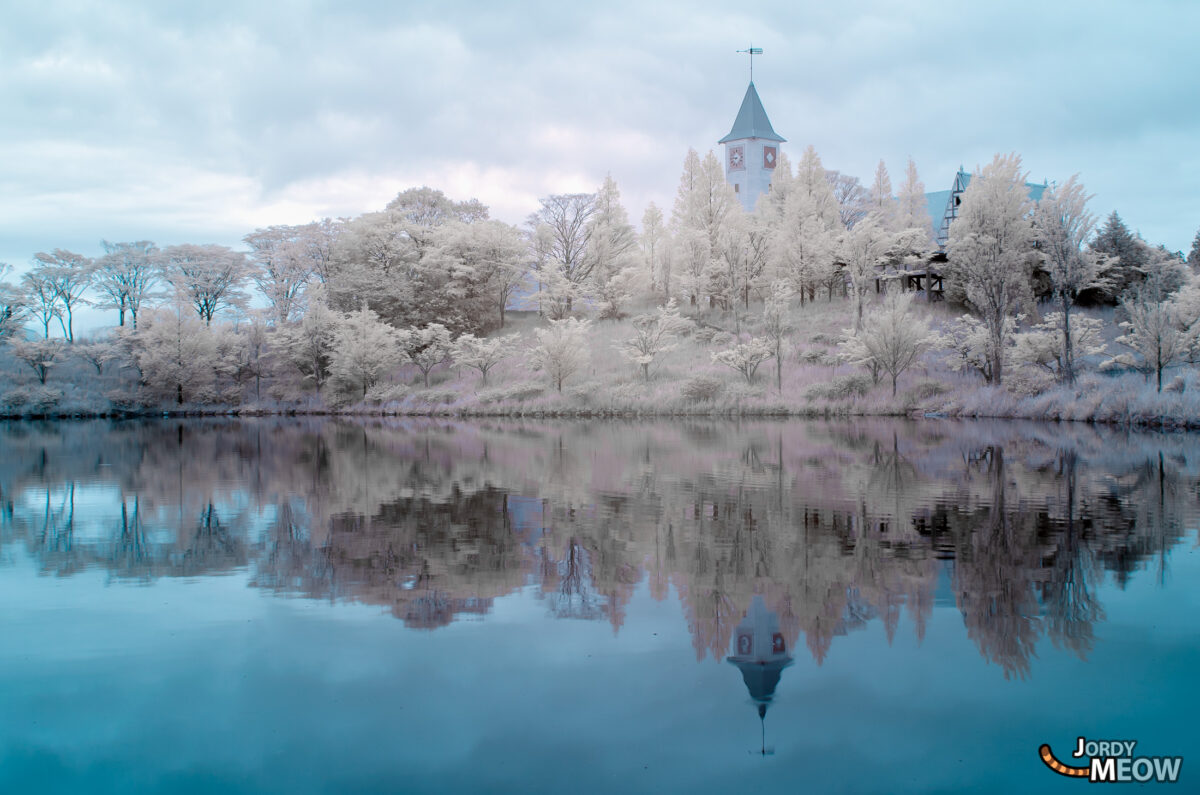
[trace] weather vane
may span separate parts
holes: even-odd
[[[748,54],[750,59],[750,82],[753,82],[753,56],[763,54],[763,49],[759,47],[755,47],[751,45],[748,49],[735,51],[738,53]]]

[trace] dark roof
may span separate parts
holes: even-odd
[[[721,144],[736,140],[754,138],[784,142],[784,138],[775,133],[764,109],[753,82],[749,85],[731,131],[724,137],[717,142]]]

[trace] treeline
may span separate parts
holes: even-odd
[[[387,397],[401,378],[426,385],[450,364],[477,370],[482,384],[504,359],[516,358],[557,390],[590,362],[596,320],[620,319],[649,302],[660,308],[637,316],[615,349],[628,371],[648,383],[665,353],[703,325],[723,332],[703,357],[754,382],[761,364],[774,359],[776,388],[782,392],[784,364],[796,350],[796,319],[812,301],[847,301],[849,312],[836,356],[896,390],[899,377],[937,350],[953,367],[1002,385],[1008,367],[1028,367],[1070,385],[1084,362],[1153,375],[1160,391],[1164,369],[1196,359],[1200,294],[1194,275],[1200,256],[1200,233],[1188,261],[1131,233],[1114,211],[1098,230],[1082,185],[1073,177],[1032,202],[1018,156],[1000,156],[972,177],[944,252],[935,245],[923,185],[911,160],[897,192],[882,161],[869,185],[825,168],[810,146],[795,167],[782,155],[770,190],[751,213],[743,212],[714,154],[688,153],[670,218],[651,203],[635,231],[611,177],[595,193],[546,196],[522,228],[493,220],[478,200],[454,201],[430,187],[405,190],[382,210],[353,218],[259,229],[245,236],[246,252],[215,245],[157,246],[148,241],[103,243],[104,255],[94,259],[61,249],[39,254],[16,283],[0,282],[0,337],[22,375],[3,398],[9,410],[49,410],[61,396],[55,375],[74,363],[73,379],[94,386],[95,408],[314,401],[333,406]],[[967,311],[957,320],[939,325],[912,303],[905,272],[931,270],[944,277],[946,299]],[[76,342],[76,315],[84,304],[110,309],[118,322],[111,332]],[[494,335],[506,325],[506,309],[515,304],[536,308],[545,322],[530,336]],[[1100,320],[1076,315],[1077,305],[1119,304],[1122,333],[1111,350]]]

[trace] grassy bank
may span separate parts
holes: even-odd
[[[283,366],[271,377],[246,386],[234,400],[204,404],[178,404],[138,401],[135,373],[111,363],[97,370],[78,361],[62,366],[43,386],[11,362],[2,371],[0,417],[26,417],[303,414],[558,417],[654,416],[779,417],[878,416],[1013,418],[1200,429],[1200,383],[1191,367],[1172,373],[1162,394],[1139,374],[1103,375],[1095,371],[1096,359],[1073,387],[1057,384],[1050,375],[1031,367],[1010,369],[1005,387],[987,386],[978,375],[953,370],[945,351],[930,351],[900,377],[895,397],[886,378],[875,384],[866,372],[839,360],[837,342],[848,321],[848,303],[838,298],[795,308],[791,319],[794,330],[784,354],[781,378],[777,381],[774,360],[764,362],[752,379],[712,361],[713,352],[730,347],[739,329],[743,338],[756,332],[757,312],[741,318],[730,312],[690,312],[695,325],[652,365],[649,378],[617,349],[634,331],[631,319],[596,321],[588,337],[588,362],[557,390],[543,374],[533,371],[525,354],[544,321],[532,313],[513,313],[503,333],[518,335],[509,356],[492,370],[485,384],[476,370],[445,365],[432,370],[429,387],[412,365],[397,369],[388,380],[372,388],[364,400],[345,402],[307,391]],[[958,314],[942,304],[921,305],[936,328]]]

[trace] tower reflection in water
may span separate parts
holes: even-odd
[[[780,629],[778,614],[768,609],[761,595],[755,594],[745,616],[736,628],[734,636],[734,654],[726,658],[741,671],[745,685],[760,717],[761,741],[760,753],[764,756],[773,753],[773,749],[768,749],[765,742],[765,716],[772,701],[783,670],[793,663],[793,658],[788,654],[786,641]]]

